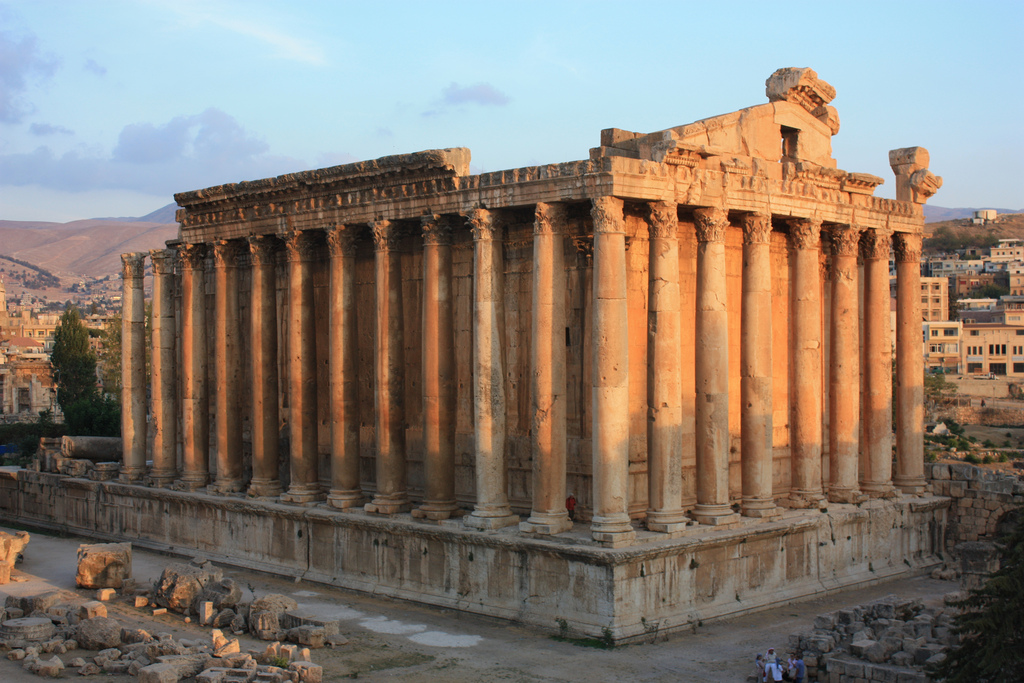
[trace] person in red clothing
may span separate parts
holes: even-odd
[[[570,492],[566,500],[566,507],[570,521],[575,521],[575,514],[576,506],[577,502],[575,496]]]

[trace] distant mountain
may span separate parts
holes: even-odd
[[[926,205],[924,207],[925,222],[927,223],[961,219],[966,218],[972,218],[975,211],[985,209],[991,209],[994,207],[960,208],[949,208]],[[1013,210],[1009,209],[995,208],[998,214],[1017,213],[1024,213],[1024,209]]]
[[[175,214],[178,207],[174,202],[143,216],[139,217],[105,217],[90,219],[92,220],[114,222],[148,222],[164,224],[175,223]]]

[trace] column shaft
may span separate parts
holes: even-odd
[[[355,290],[355,236],[353,227],[340,226],[326,231],[330,257],[330,324],[329,328],[330,362],[331,468],[331,491],[326,500],[335,508],[344,509],[364,504],[360,483],[360,428],[358,412],[358,348]]]
[[[680,355],[681,343],[678,224],[677,205],[673,202],[656,202],[648,205],[649,244],[647,397],[648,401],[648,507],[646,525],[649,530],[667,533],[678,533],[686,529],[687,519],[682,507],[682,387]]]
[[[749,214],[744,217],[741,323],[741,427],[742,515],[752,517],[768,517],[778,514],[773,497],[773,433],[772,326],[771,263],[770,249],[771,215]]]
[[[423,358],[422,368],[425,501],[415,514],[436,520],[449,518],[456,509],[454,473],[455,405],[455,363],[452,278],[451,227],[447,220],[436,215],[429,215],[422,218],[423,240],[423,305],[422,328]]]
[[[313,234],[309,231],[295,231],[288,236],[286,243],[289,266],[289,312],[288,343],[290,424],[290,482],[288,490],[281,500],[304,505],[324,498],[319,482],[318,469],[317,383],[313,262],[316,246]]]
[[[250,494],[257,497],[272,497],[280,495],[279,462],[280,417],[279,404],[277,297],[276,257],[278,249],[277,239],[270,236],[254,236],[249,238],[252,265],[251,308],[252,385],[253,407],[252,432],[253,472],[249,488]]]
[[[593,199],[591,212],[594,228],[593,306],[593,386],[592,391],[593,515],[591,528],[593,538],[604,545],[613,547],[632,543],[635,537],[628,512],[629,439],[628,350],[628,313],[626,283],[625,229],[622,200],[608,196]]]
[[[183,407],[182,413],[183,445],[183,468],[180,486],[187,490],[194,490],[207,485],[209,468],[209,427],[207,377],[205,264],[207,249],[205,244],[182,245],[179,251],[182,261],[182,321]]]
[[[221,493],[242,491],[242,417],[240,408],[241,372],[239,337],[239,310],[237,264],[238,242],[222,240],[214,244],[215,284],[215,376],[216,386],[215,403],[217,434],[217,468],[214,486]]]
[[[813,219],[794,219],[790,221],[791,295],[791,319],[793,362],[791,398],[791,491],[786,505],[798,508],[818,507],[823,503],[821,462],[822,450],[822,330],[821,326],[820,221]]]
[[[375,402],[376,416],[376,493],[371,503],[365,506],[365,511],[385,514],[392,514],[409,510],[406,476],[406,451],[404,401],[404,337],[400,255],[397,251],[400,226],[395,222],[384,220],[372,224],[375,243],[376,291]]]
[[[152,409],[154,428],[151,480],[155,486],[171,486],[177,475],[177,395],[175,341],[176,335],[174,305],[175,292],[174,283],[174,269],[175,253],[171,250],[158,249],[150,251],[154,275],[152,317]]]
[[[696,382],[697,504],[691,515],[702,524],[733,524],[740,518],[731,510],[729,497],[728,348],[728,317],[726,297],[725,230],[729,223],[726,211],[721,209],[703,208],[694,211],[698,245],[697,253],[696,362]]]
[[[925,490],[923,431],[924,415],[922,327],[920,274],[921,236],[898,232],[895,237],[897,277],[896,419],[897,451],[895,484],[905,493],[919,494]]]
[[[531,349],[531,393],[532,427],[531,431],[532,471],[532,505],[530,519],[520,524],[520,530],[546,534],[557,534],[572,528],[566,508],[566,363],[565,334],[566,278],[564,266],[564,242],[566,211],[564,205],[539,203],[535,210],[533,249],[532,332]]]
[[[481,209],[474,209],[468,219],[474,238],[474,409],[476,489],[477,499],[473,512],[463,519],[467,526],[483,529],[499,528],[520,522],[518,516],[512,514],[507,495],[506,444],[506,407],[503,346],[504,316],[503,298],[504,294],[504,260],[501,228],[494,213]]]
[[[860,345],[858,307],[858,275],[857,254],[861,231],[855,228],[837,227],[831,231],[832,257],[831,318],[831,356],[829,406],[829,501],[839,503],[856,503],[862,499],[858,486],[860,419]]]
[[[120,477],[127,482],[140,482],[146,476],[147,420],[147,386],[145,348],[145,316],[143,282],[145,252],[122,254],[122,276],[123,280],[122,311],[122,419],[123,459]]]
[[[891,497],[894,493],[892,486],[892,400],[891,389],[892,349],[891,342],[889,270],[890,233],[878,230],[867,230],[862,238],[862,247],[864,254],[864,345],[865,353],[863,373],[865,386],[861,418],[863,422],[862,447],[865,451],[864,466],[861,476],[861,490],[872,497]]]

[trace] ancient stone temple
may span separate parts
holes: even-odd
[[[434,150],[180,193],[180,239],[150,253],[154,278],[151,376],[147,377],[143,325],[143,253],[124,255],[124,456],[120,482],[102,482],[105,507],[90,514],[82,493],[77,526],[166,548],[199,550],[215,559],[533,624],[629,639],[656,625],[667,630],[827,590],[925,569],[938,562],[948,499],[930,495],[922,458],[923,384],[919,268],[924,201],[941,185],[920,146],[890,151],[897,200],[874,197],[882,178],[837,169],[830,142],[839,129],[833,88],[809,69],[781,69],[768,78],[765,104],[650,134],[609,128],[586,160],[471,175],[467,149]],[[895,340],[890,330],[889,271],[894,252],[898,279]]]

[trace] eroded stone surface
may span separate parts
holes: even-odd
[[[76,580],[77,586],[83,588],[121,588],[125,580],[131,577],[131,543],[110,543],[108,544],[86,544],[79,547]]]

